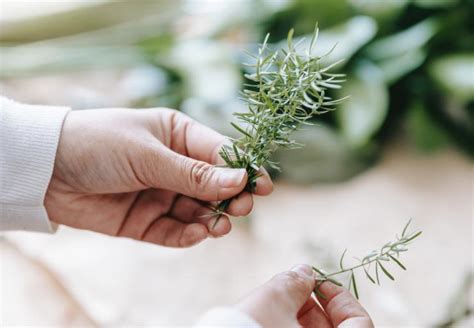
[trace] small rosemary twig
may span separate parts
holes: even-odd
[[[400,237],[397,236],[395,241],[389,242],[382,246],[380,250],[374,250],[362,259],[363,260],[357,259],[360,263],[351,267],[345,268],[343,263],[346,252],[346,249],[341,256],[339,263],[340,270],[330,273],[325,272],[324,270],[313,267],[313,269],[319,276],[317,279],[318,282],[314,291],[317,295],[324,299],[325,297],[319,290],[319,288],[323,282],[328,281],[340,286],[344,285],[332,277],[345,273],[350,272],[350,277],[348,285],[348,289],[352,289],[357,299],[359,295],[356,282],[355,270],[362,268],[366,276],[372,283],[380,285],[379,268],[390,280],[395,280],[393,276],[381,262],[394,262],[405,271],[406,268],[399,259],[400,253],[404,252],[408,250],[407,245],[409,244],[423,232],[419,231],[411,233],[406,232],[411,221],[410,219],[405,226]],[[370,272],[372,262],[375,263],[375,276],[375,280]]]
[[[255,72],[244,75],[251,83],[246,84],[242,94],[243,100],[247,103],[248,111],[244,113],[233,113],[241,124],[230,123],[241,136],[237,139],[231,139],[232,145],[223,147],[219,152],[228,167],[246,169],[248,176],[246,191],[253,192],[256,186],[256,181],[260,174],[259,169],[266,165],[278,170],[278,163],[270,161],[271,156],[277,148],[293,149],[302,146],[289,138],[290,134],[304,124],[311,124],[307,121],[316,114],[320,114],[333,110],[335,106],[345,99],[332,99],[327,93],[328,89],[339,89],[341,83],[345,81],[344,74],[333,74],[328,71],[340,62],[324,67],[321,62],[323,57],[313,56],[312,52],[318,35],[317,25],[304,55],[296,50],[302,40],[297,44],[293,46],[293,29],[289,32],[287,40],[288,49],[270,50],[268,43],[268,33],[256,56],[251,54],[254,64],[243,64],[251,68]],[[229,205],[231,200],[225,200],[217,205],[214,209],[214,214],[217,218],[214,227]]]

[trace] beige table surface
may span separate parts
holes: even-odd
[[[363,303],[372,315],[378,327],[429,326],[446,317],[449,303],[468,271],[472,270],[473,176],[472,164],[464,157],[451,149],[425,157],[395,144],[377,166],[346,183],[308,187],[299,187],[278,183],[273,195],[264,199],[258,199],[251,220],[234,220],[234,228],[230,235],[186,250],[169,249],[125,239],[116,239],[93,233],[65,228],[52,235],[17,232],[6,233],[1,243],[2,277],[1,302],[2,323],[7,326],[15,324],[88,326],[94,324],[116,326],[188,326],[202,313],[213,306],[235,302],[244,294],[276,273],[300,262],[308,262],[332,266],[346,246],[354,256],[362,254],[392,238],[410,217],[414,219],[413,226],[424,231],[423,235],[403,258],[409,272],[393,268],[397,279],[394,283],[385,279],[381,287],[374,287],[361,276],[359,287]]]

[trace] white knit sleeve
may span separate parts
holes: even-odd
[[[195,327],[200,328],[228,328],[263,328],[256,321],[244,313],[237,310],[237,309],[230,307],[219,307],[210,310],[200,318]]]
[[[53,228],[48,218],[44,204],[45,194],[52,175],[59,138],[64,119],[70,109],[62,107],[36,106],[20,104],[0,96],[0,230],[24,230],[44,232],[51,232]]]

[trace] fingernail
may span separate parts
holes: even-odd
[[[227,188],[236,186],[240,184],[245,174],[245,169],[235,169],[223,168],[219,168],[219,181],[219,185],[222,187]]]
[[[313,279],[314,275],[314,273],[311,267],[307,265],[299,264],[301,265],[297,265],[292,268],[291,271],[293,271],[304,277],[310,278]]]

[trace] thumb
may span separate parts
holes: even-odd
[[[166,189],[195,198],[206,201],[215,201],[228,199],[238,194],[244,189],[247,182],[247,174],[245,169],[236,169],[217,167],[208,163],[190,158],[174,152],[166,147],[160,151],[160,167],[157,168],[157,173],[152,179],[152,187]]]
[[[307,265],[297,265],[289,271],[278,274],[263,286],[264,292],[275,295],[280,307],[280,310],[288,314],[296,315],[299,310],[305,303],[311,295],[315,285],[315,280],[313,271],[311,267]]]
[[[277,275],[241,302],[237,307],[242,311],[248,314],[265,327],[277,326],[282,327],[297,325],[297,313],[311,296],[313,290],[315,286],[315,280],[313,272],[310,266],[304,265],[299,265],[290,270]]]

